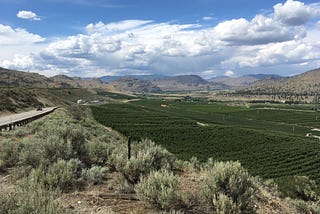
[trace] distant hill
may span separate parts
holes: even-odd
[[[104,76],[99,78],[101,81],[109,83],[110,82],[118,80],[122,78],[127,77],[140,80],[148,80],[150,81],[160,79],[166,78],[168,76],[160,75],[128,75],[124,76]]]
[[[146,80],[142,80],[130,77],[123,77],[121,78],[116,80],[109,83],[109,85],[117,91],[122,92],[128,92],[147,93],[157,93],[161,91],[161,90],[158,86],[154,85],[151,81]]]
[[[69,87],[76,88],[107,88],[107,85],[98,78],[87,78],[71,77],[64,75],[57,75],[50,78],[55,84],[56,87],[63,88],[71,88]]]
[[[0,66],[0,87],[4,87],[8,86],[8,82],[10,87],[17,87],[40,88],[102,88],[107,89],[108,85],[97,78],[87,78],[71,77],[64,75],[60,75],[54,76],[49,78],[44,76],[37,73],[19,71],[2,68]]]
[[[236,89],[240,87],[247,87],[251,85],[256,82],[263,80],[277,80],[283,78],[282,76],[273,74],[254,74],[250,75],[247,75],[238,77],[234,77],[222,76],[213,78],[208,81],[215,83],[220,83],[224,84],[230,88]]]
[[[7,69],[3,68],[0,67],[0,86],[8,86],[8,83],[10,87],[19,87],[17,86],[24,87],[41,87],[43,88],[48,87],[52,87],[54,84],[53,80],[50,79],[44,76],[37,73],[25,72],[14,70]]]
[[[255,91],[261,93],[284,93],[293,94],[312,95],[319,94],[320,90],[320,68],[311,70],[301,74],[290,77],[283,78],[279,79],[271,79],[259,81],[254,84],[248,89],[253,92]]]
[[[207,81],[196,75],[182,75],[178,76],[168,77],[162,79],[158,79],[151,82],[158,86],[161,90],[166,91],[202,91],[200,90],[208,91],[215,90],[224,89],[227,87],[223,84],[219,83],[211,83]]]

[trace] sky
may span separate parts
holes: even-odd
[[[0,0],[0,67],[25,71],[36,72],[48,76],[63,74],[70,76],[90,77],[149,74],[166,75],[178,75],[195,74],[205,78],[225,75],[234,77],[243,75],[264,73],[290,76],[320,67],[320,1],[311,0],[299,1],[290,0],[284,1],[222,0],[85,0]]]

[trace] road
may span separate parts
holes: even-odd
[[[13,124],[18,123],[21,121],[23,121],[37,117],[43,116],[51,112],[57,108],[58,107],[49,107],[47,108],[43,108],[42,111],[33,110],[31,111],[15,114],[13,114],[5,116],[0,117],[0,127],[9,126],[9,124]]]

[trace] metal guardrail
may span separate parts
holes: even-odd
[[[50,108],[46,108],[41,111],[32,111],[19,114],[11,115],[2,118],[1,117],[2,121],[0,120],[0,131],[10,130],[14,130],[16,126],[23,126],[33,121],[51,113],[59,107],[52,107]]]

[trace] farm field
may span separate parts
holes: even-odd
[[[159,99],[142,99],[138,101],[121,104],[111,104],[91,107],[93,114],[97,121],[118,131],[126,136],[131,136],[135,141],[144,138],[148,138],[165,147],[180,158],[187,160],[194,156],[203,161],[210,157],[219,160],[238,160],[254,175],[259,175],[264,178],[273,178],[281,180],[294,175],[306,175],[320,183],[320,143],[319,139],[305,137],[306,133],[310,132],[311,128],[320,128],[320,124],[318,120],[318,112],[314,111],[314,106],[304,106],[258,105],[245,106],[245,105],[234,106],[226,102],[209,102],[163,101]]]

